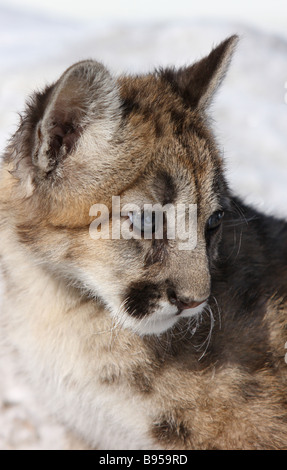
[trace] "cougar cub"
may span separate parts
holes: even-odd
[[[92,61],[79,62],[68,69],[57,82],[31,97],[17,131],[6,148],[1,171],[0,219],[1,265],[5,283],[1,319],[5,339],[19,351],[21,366],[33,379],[41,397],[61,421],[81,435],[92,447],[102,449],[287,449],[286,364],[284,360],[287,322],[287,224],[247,207],[230,192],[224,173],[224,165],[206,116],[207,109],[228,67],[237,39],[234,35],[224,41],[207,56],[193,65],[177,70],[170,68],[141,76],[112,77],[102,64]]]

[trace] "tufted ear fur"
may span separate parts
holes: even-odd
[[[32,164],[43,172],[48,173],[54,170],[56,166],[72,153],[85,129],[90,123],[99,120],[109,120],[113,115],[118,104],[117,92],[114,80],[104,66],[94,61],[84,61],[74,65],[65,72],[56,84],[49,97],[43,116],[36,126],[32,156]]]
[[[211,51],[209,55],[192,65],[178,70],[168,69],[163,72],[163,77],[170,82],[173,88],[184,100],[189,107],[204,110],[208,107],[216,91],[220,85],[227,71],[229,65],[236,45],[238,41],[238,36],[234,35],[224,41]]]

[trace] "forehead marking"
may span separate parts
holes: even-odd
[[[176,185],[174,179],[168,172],[164,170],[161,170],[157,172],[155,180],[155,184],[157,193],[159,199],[162,203],[162,205],[174,203],[177,196],[177,190]]]

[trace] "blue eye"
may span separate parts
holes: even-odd
[[[220,227],[222,220],[224,216],[224,212],[220,210],[215,212],[209,217],[209,218],[207,222],[207,230],[211,231],[214,230],[218,229]]]
[[[129,217],[134,227],[135,228],[139,231],[140,231],[142,235],[149,233],[155,233],[156,225],[155,214],[154,212],[146,211],[136,212],[131,212],[129,213]]]

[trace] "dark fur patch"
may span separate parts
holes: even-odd
[[[183,421],[175,416],[161,416],[157,421],[153,423],[152,430],[152,436],[158,440],[161,444],[168,446],[176,446],[177,449],[183,448],[191,439],[191,431],[187,427]]]
[[[156,113],[154,108],[152,104],[144,100],[140,95],[138,90],[134,89],[129,89],[129,96],[124,98],[121,106],[122,112],[122,116],[124,121],[128,119],[133,114],[137,114],[141,116],[142,122],[150,122],[153,127],[155,136],[156,138],[160,138],[163,134],[162,115],[161,113]]]
[[[130,98],[125,98],[122,103],[121,110],[122,108],[122,116],[125,121],[130,115],[131,114],[135,112],[139,112],[140,108],[140,106],[138,102],[132,97],[128,97]]]
[[[171,122],[173,123],[174,127],[175,136],[181,136],[183,133],[185,128],[186,118],[186,113],[182,111],[178,111],[177,109],[172,109],[170,113]]]
[[[99,376],[99,380],[102,384],[109,385],[118,384],[120,380],[121,376],[121,371],[119,367],[115,364],[106,364],[102,369]]]
[[[163,240],[159,240],[155,239],[152,241],[152,245],[145,257],[145,268],[147,268],[154,264],[159,263],[163,264],[165,260],[167,255],[167,247]]]
[[[21,243],[33,246],[37,240],[37,233],[35,228],[31,225],[22,224],[17,226],[17,230],[18,238]]]
[[[143,247],[140,241],[140,240],[132,238],[132,239],[129,240],[129,246],[130,250],[134,253],[135,256],[139,256],[141,255],[143,251]]]
[[[131,383],[134,388],[139,392],[143,394],[148,394],[152,392],[153,388],[153,384],[152,375],[154,374],[149,374],[147,368],[147,367],[136,366],[131,372]]]
[[[158,195],[158,197],[162,202],[163,205],[167,204],[171,204],[174,203],[177,196],[177,189],[175,184],[174,179],[167,171],[162,170],[157,172],[155,180],[156,191]]]
[[[255,399],[255,400],[261,397],[262,393],[262,388],[259,382],[254,379],[250,379],[243,384],[242,389],[242,396],[243,396],[245,400],[249,401],[251,399]]]
[[[157,285],[152,283],[146,282],[139,282],[132,285],[129,289],[125,297],[125,306],[126,310],[130,315],[135,317],[139,319],[143,317],[152,312],[152,311],[156,306],[161,296]]]

